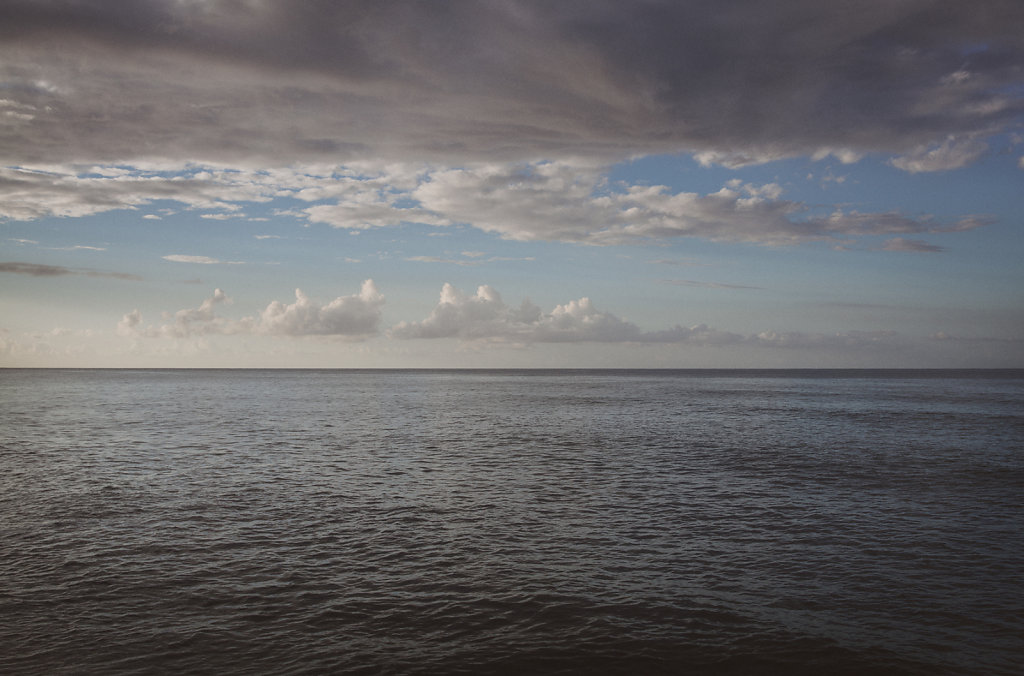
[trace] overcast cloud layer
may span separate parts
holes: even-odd
[[[592,157],[610,162],[636,153],[694,151],[702,160],[734,166],[788,156],[832,153],[846,161],[868,152],[893,153],[895,165],[910,171],[949,169],[969,163],[986,150],[988,137],[1017,125],[1024,107],[1020,87],[1024,80],[1024,4],[1014,0],[861,0],[839,4],[816,0],[764,1],[541,1],[319,2],[208,0],[11,0],[0,5],[0,104],[3,164],[126,162],[138,159],[186,159],[225,164],[410,159],[447,163]]]

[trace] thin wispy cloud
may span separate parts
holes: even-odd
[[[230,265],[243,265],[244,261],[224,261],[211,257],[200,255],[171,254],[161,257],[164,259],[172,262],[211,265],[217,265],[221,264]]]
[[[70,251],[84,250],[89,251],[106,251],[108,247],[100,247],[84,245],[72,245],[74,246],[62,247],[48,247],[53,250]]]
[[[133,281],[139,281],[143,278],[131,273],[110,272],[79,268],[69,268],[61,266],[21,262],[0,262],[0,273],[9,273],[40,277],[55,277],[69,275],[76,275],[92,277],[103,277]]]
[[[684,260],[676,259],[656,259],[650,261],[651,264],[660,265],[665,265],[687,267],[706,265],[706,264],[695,260],[683,259]]]
[[[481,252],[461,252],[462,258],[431,256],[412,256],[405,259],[411,262],[417,262],[451,264],[467,267],[476,267],[487,263],[507,261],[533,261],[534,257],[507,257],[495,256],[485,257],[487,253]]]
[[[886,240],[881,249],[884,251],[908,251],[913,252],[936,253],[944,251],[944,247],[928,243],[922,240],[902,238],[893,238]]]
[[[483,261],[472,259],[464,259],[446,258],[435,256],[412,256],[405,259],[411,262],[440,263],[451,264],[463,266],[477,266],[481,265]]]
[[[709,281],[688,280],[680,279],[665,279],[660,282],[670,285],[697,288],[752,290],[763,290],[763,287],[746,285],[733,284]]]

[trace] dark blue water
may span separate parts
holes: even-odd
[[[1024,372],[666,371],[281,371],[1,370],[0,375],[0,674],[240,673],[597,673],[1018,674],[1024,658]]]

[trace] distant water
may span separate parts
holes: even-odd
[[[0,370],[0,674],[265,673],[445,674],[450,673],[1020,674],[1024,655],[1024,371],[316,371]]]

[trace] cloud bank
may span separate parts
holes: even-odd
[[[556,241],[598,245],[634,244],[686,237],[777,246],[869,236],[952,232],[980,227],[993,222],[984,216],[965,216],[954,222],[939,222],[929,216],[908,217],[897,212],[863,213],[836,205],[828,214],[801,202],[784,199],[782,187],[773,183],[758,185],[734,179],[712,193],[676,192],[664,186],[613,184],[606,179],[604,167],[586,162],[540,161],[514,164],[479,163],[453,169],[407,164],[348,167],[299,166],[269,170],[249,170],[199,165],[176,165],[173,177],[163,169],[150,168],[53,166],[46,170],[0,169],[0,194],[6,177],[13,199],[0,202],[0,216],[21,220],[52,216],[82,216],[115,209],[144,209],[169,200],[190,209],[234,213],[247,204],[286,200],[295,207],[282,214],[313,224],[356,230],[418,223],[440,228],[462,223],[510,240]],[[164,255],[169,261],[199,263],[238,263],[189,254]]]
[[[256,324],[256,331],[279,335],[298,336],[312,335],[329,336],[343,336],[356,339],[363,339],[376,333],[380,317],[380,309],[385,300],[371,280],[365,280],[358,294],[337,298],[326,304],[320,305],[310,299],[301,290],[295,289],[296,301],[290,304],[274,301],[262,312]]]
[[[526,299],[517,307],[506,305],[499,293],[490,286],[482,285],[473,296],[463,293],[450,284],[444,284],[438,303],[428,316],[420,321],[398,323],[388,332],[391,337],[402,340],[452,338],[468,342],[523,344],[544,343],[585,343],[681,344],[704,346],[721,346],[740,345],[777,348],[890,348],[902,346],[905,341],[893,331],[871,332],[857,331],[833,334],[766,331],[753,335],[746,335],[715,329],[703,324],[686,327],[676,325],[668,329],[647,331],[608,312],[598,310],[587,297],[563,304],[546,313]]]
[[[767,330],[750,336],[718,329],[701,324],[648,331],[607,311],[600,310],[586,297],[560,304],[548,313],[526,299],[517,306],[506,305],[499,292],[488,285],[481,285],[474,294],[465,294],[447,282],[442,288],[438,303],[424,320],[400,322],[382,334],[393,340],[451,339],[482,345],[513,345],[591,343],[648,345],[737,346],[792,349],[893,349],[907,346],[907,340],[893,331],[854,331],[830,334]],[[233,301],[219,288],[197,307],[164,314],[162,324],[146,325],[138,308],[125,314],[116,326],[116,333],[122,337],[180,339],[217,335],[261,335],[283,337],[315,337],[362,341],[380,335],[381,310],[386,300],[372,280],[365,280],[359,292],[321,304],[297,289],[292,304],[274,300],[259,314],[232,319],[218,313],[218,308]]]
[[[299,337],[306,336],[334,337],[354,341],[364,340],[378,333],[382,307],[386,300],[369,278],[362,285],[359,293],[347,296],[340,296],[329,302],[321,304],[311,299],[298,288],[295,292],[296,300],[289,304],[274,300],[260,314],[239,319],[230,319],[217,314],[216,306],[231,302],[223,290],[218,289],[198,307],[165,314],[163,325],[144,326],[141,312],[136,309],[124,315],[117,326],[117,334],[128,337],[169,338],[185,338],[194,336],[251,334]]]

